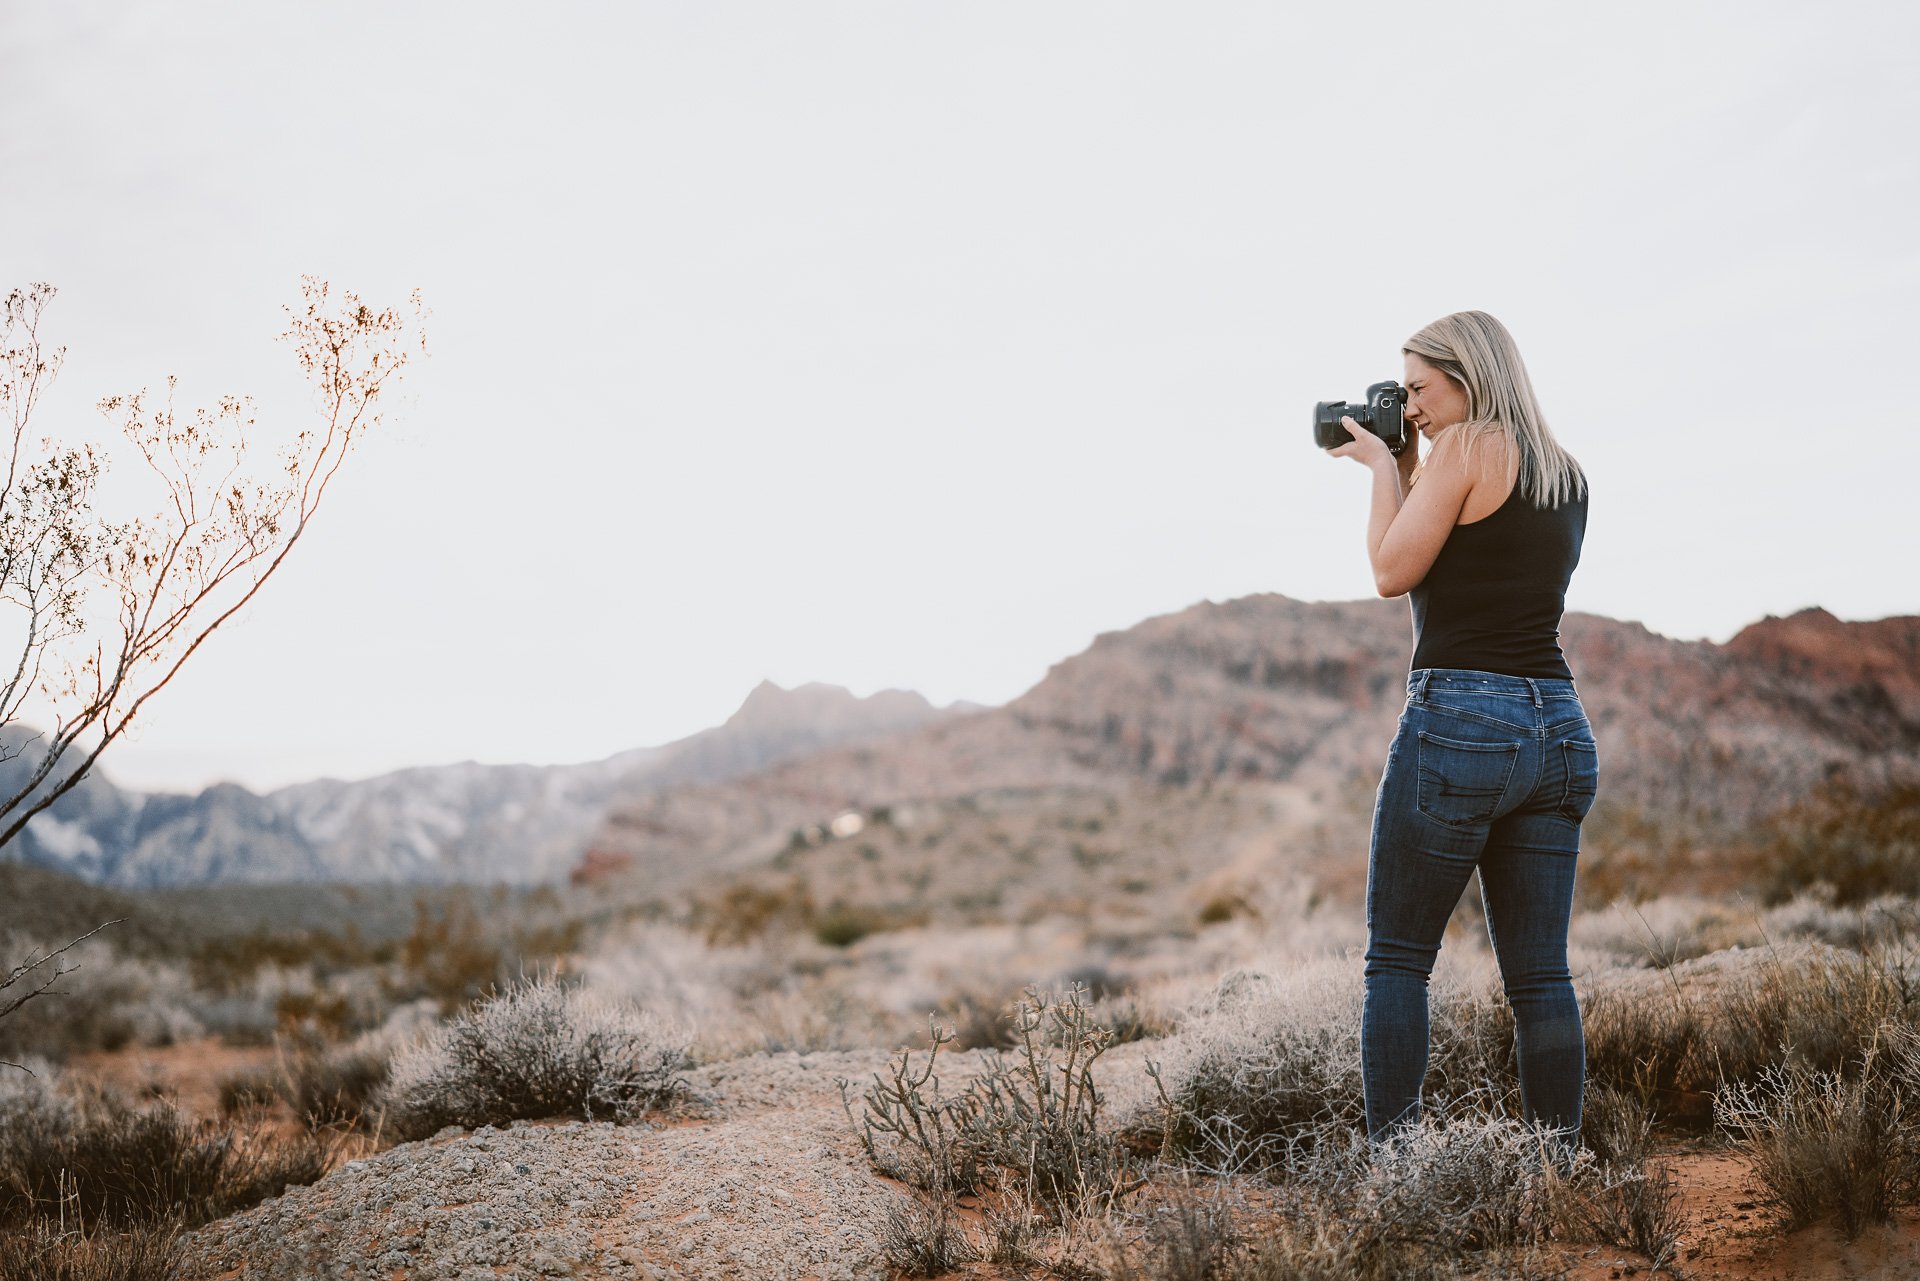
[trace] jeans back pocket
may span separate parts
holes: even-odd
[[[1576,824],[1581,822],[1592,807],[1597,794],[1598,770],[1597,743],[1570,739],[1562,742],[1561,746],[1566,774],[1566,789],[1560,808],[1561,815]]]
[[[1450,826],[1474,826],[1492,819],[1511,779],[1521,747],[1518,743],[1469,742],[1440,737],[1423,730],[1417,736],[1418,808],[1426,817]]]

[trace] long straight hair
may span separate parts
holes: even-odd
[[[1462,387],[1468,400],[1467,419],[1449,429],[1462,432],[1469,455],[1474,444],[1494,432],[1502,432],[1518,448],[1521,461],[1516,486],[1535,507],[1555,507],[1586,492],[1586,478],[1579,464],[1554,438],[1539,405],[1521,357],[1510,333],[1497,319],[1481,310],[1455,312],[1428,324],[1404,342],[1403,353],[1414,353]]]

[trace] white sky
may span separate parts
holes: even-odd
[[[46,279],[60,288],[45,327],[70,353],[42,425],[108,429],[92,402],[179,374],[182,406],[249,391],[275,431],[302,425],[307,403],[276,334],[305,271],[384,303],[419,285],[434,313],[412,400],[357,457],[288,568],[105,759],[111,777],[142,788],[364,775],[415,762],[584,760],[717,724],[762,677],[1002,703],[1102,632],[1198,602],[1270,590],[1315,600],[1366,597],[1366,471],[1311,447],[1310,406],[1400,374],[1399,343],[1441,313],[1482,307],[1515,333],[1552,426],[1593,479],[1592,521],[1568,606],[1721,640],[1752,620],[1818,603],[1850,619],[1920,611],[1913,510],[1920,158],[1920,7],[1909,4],[1357,4],[875,3],[86,3],[10,0],[0,10],[0,289]]]

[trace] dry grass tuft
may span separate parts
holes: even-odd
[[[12,1281],[178,1281],[184,1258],[182,1225],[179,1220],[100,1229],[38,1219],[18,1231],[0,1233],[0,1276]]]
[[[1677,1253],[1682,1225],[1679,1192],[1669,1167],[1651,1160],[1654,1146],[1654,1120],[1643,1099],[1601,1084],[1587,1092],[1582,1139],[1596,1160],[1586,1178],[1569,1180],[1563,1189],[1562,1215],[1573,1237],[1634,1249],[1646,1257],[1653,1271],[1669,1265]]]

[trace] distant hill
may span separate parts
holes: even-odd
[[[723,780],[833,745],[875,740],[962,712],[936,709],[917,693],[889,689],[861,699],[836,686],[810,682],[791,690],[763,681],[725,723],[662,746],[637,749],[588,764],[553,766],[460,764],[413,768],[362,781],[320,780],[258,794],[229,783],[194,794],[141,794],[117,787],[98,769],[30,825],[3,855],[117,886],[324,881],[403,882],[497,881],[522,884],[556,880],[574,865],[608,804],[678,785]],[[0,766],[0,786],[24,781],[38,757],[34,741],[16,731],[17,758]]]
[[[1404,601],[1312,603],[1269,594],[1201,604],[1098,636],[1086,650],[1054,665],[1038,684],[1005,706],[926,725],[877,749],[858,746],[831,748],[748,775],[662,791],[612,807],[579,872],[624,893],[669,896],[677,889],[766,866],[843,811],[874,816],[985,792],[1057,792],[1064,826],[1101,812],[1085,795],[1105,791],[1137,810],[1142,787],[1236,791],[1235,816],[1193,821],[1183,844],[1166,843],[1158,858],[1219,868],[1324,875],[1337,863],[1349,889],[1363,867],[1370,798],[1401,708],[1411,639]],[[1749,838],[1768,817],[1838,767],[1868,778],[1920,769],[1920,617],[1851,624],[1812,610],[1754,624],[1724,645],[1663,638],[1639,624],[1576,613],[1566,616],[1562,639],[1601,747],[1602,794],[1586,829],[1594,851],[1647,866],[1681,849],[1707,849]],[[880,823],[857,838],[879,866],[896,856]],[[827,855],[805,854],[802,861],[824,867]],[[943,846],[942,867],[961,856]],[[993,844],[1020,839],[1000,829]]]

